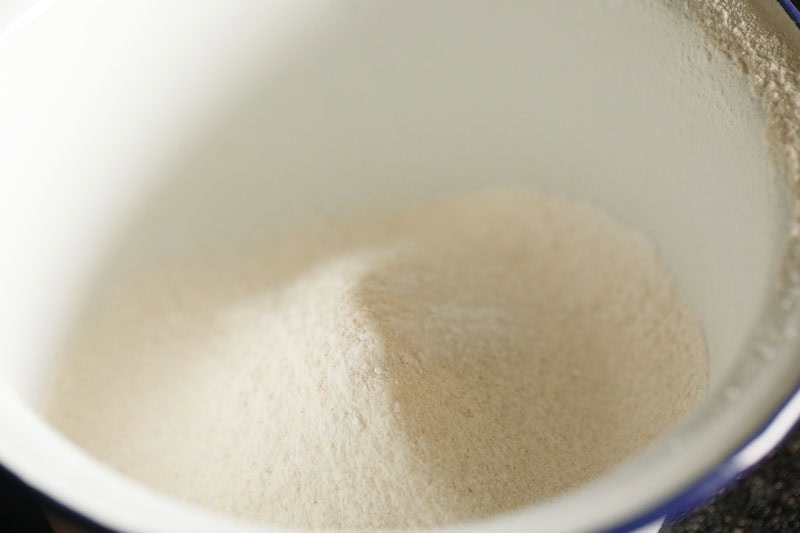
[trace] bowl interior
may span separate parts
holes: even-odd
[[[710,352],[711,394],[724,388],[769,293],[770,281],[778,271],[789,224],[787,190],[771,163],[764,135],[766,116],[743,78],[723,59],[707,52],[702,36],[674,9],[655,2],[519,2],[502,6],[454,1],[438,2],[265,3],[257,8],[242,2],[219,6],[174,3],[152,18],[132,1],[103,6],[85,2],[57,6],[8,39],[0,65],[9,74],[8,97],[0,105],[0,145],[15,147],[0,157],[0,175],[32,178],[2,187],[16,199],[7,211],[0,237],[18,261],[0,267],[0,281],[10,289],[4,309],[0,383],[27,404],[34,404],[53,356],[86,306],[136,270],[197,245],[230,247],[269,231],[284,231],[310,218],[360,207],[391,208],[434,196],[492,187],[534,186],[597,205],[651,237],[704,325]],[[642,507],[642,499],[606,508],[596,503],[569,520],[587,524]],[[77,451],[42,429],[48,440],[37,449],[48,458],[76,457]],[[20,458],[24,474],[58,494],[58,480]],[[126,483],[105,471],[93,487]],[[0,455],[19,457],[13,445],[0,443]],[[107,520],[119,520],[113,512],[87,504]],[[640,476],[640,488],[655,483]]]
[[[606,6],[565,6],[557,3],[505,8],[407,5],[397,2],[341,14],[291,57],[283,69],[258,77],[213,129],[169,171],[116,244],[114,263],[106,269],[110,284],[161,256],[201,244],[224,247],[269,231],[281,231],[324,214],[344,213],[356,207],[391,208],[430,197],[492,187],[534,186],[597,205],[651,237],[704,325],[710,350],[712,387],[719,385],[732,365],[763,304],[769,280],[777,268],[789,220],[785,190],[768,159],[764,133],[765,117],[746,84],[720,60],[709,60],[703,47],[675,41],[668,13],[634,7],[613,12]]]

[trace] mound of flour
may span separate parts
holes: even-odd
[[[229,256],[199,255],[178,259],[132,279],[113,294],[86,321],[54,376],[45,410],[48,419],[75,442],[120,471],[162,491],[217,510],[260,522],[293,526],[363,528],[429,526],[483,517],[553,496],[588,481],[642,448],[691,408],[706,385],[707,362],[701,325],[686,307],[651,245],[599,212],[536,192],[487,192],[450,199],[390,215],[329,222],[286,239],[265,240],[260,247]]]

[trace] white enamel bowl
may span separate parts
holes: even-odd
[[[489,531],[571,531],[638,528],[703,498],[764,455],[785,433],[800,412],[796,290],[780,273],[794,266],[789,242],[790,189],[772,161],[764,140],[767,116],[742,73],[705,45],[703,34],[684,17],[654,1],[530,2],[424,1],[172,1],[151,5],[133,0],[8,1],[0,10],[0,409],[0,463],[49,498],[107,527],[131,531],[245,531],[253,527],[173,500],[125,478],[90,457],[47,426],[34,410],[46,369],[88,302],[133,270],[200,242],[227,243],[322,212],[337,212],[354,205],[395,205],[432,195],[496,185],[531,184],[595,204],[651,236],[704,325],[710,352],[710,391],[701,406],[666,437],[604,477],[558,499],[466,527]],[[797,44],[793,26],[774,1],[752,2],[759,15]]]

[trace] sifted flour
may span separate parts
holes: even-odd
[[[483,517],[551,497],[591,479],[647,445],[694,405],[706,383],[706,352],[700,324],[685,305],[649,242],[597,211],[536,192],[484,192],[441,201],[395,214],[329,222],[284,240],[265,240],[259,248],[228,256],[200,255],[178,259],[128,281],[88,318],[54,377],[45,411],[48,419],[78,444],[127,475],[180,498],[259,522],[304,527],[364,528],[430,526]]]

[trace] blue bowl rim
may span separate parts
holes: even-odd
[[[800,9],[794,4],[793,0],[778,0],[778,1],[788,15],[795,23],[800,28]]]
[[[666,517],[678,516],[706,502],[720,491],[731,485],[743,475],[750,471],[771,452],[775,450],[790,432],[800,417],[800,384],[798,384],[790,395],[782,402],[780,406],[763,425],[738,446],[736,450],[707,473],[663,502],[635,516],[604,531],[608,533],[620,533],[632,531],[651,524]]]

